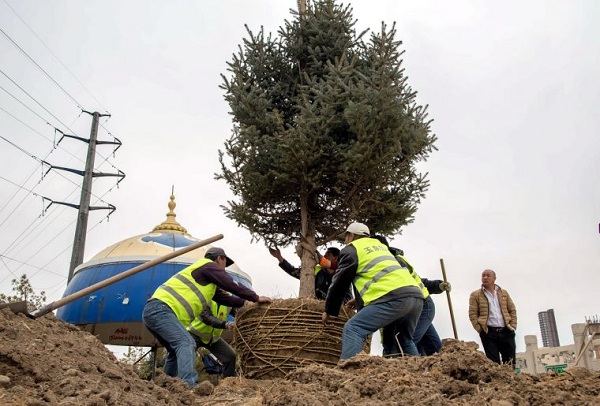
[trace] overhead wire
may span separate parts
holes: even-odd
[[[42,251],[47,248],[48,244],[45,244],[36,251],[25,261],[24,261],[14,270],[15,272],[19,269],[32,258],[36,256]],[[47,265],[55,259],[66,250],[67,249],[65,249],[55,256],[52,260],[48,262],[33,273],[29,276],[30,278],[34,276],[47,266]],[[75,220],[74,220],[68,224],[60,231],[59,231],[57,235],[59,235],[66,231],[69,228],[75,223]],[[5,279],[0,280],[0,284],[1,283],[7,278],[3,278]],[[51,241],[56,237],[54,237],[49,241]]]
[[[42,213],[33,220],[4,250],[3,253],[8,253],[16,245],[23,239],[21,238],[39,219],[44,216],[45,212],[45,201],[49,201],[52,202],[52,199],[49,198],[36,193],[35,192],[13,182],[1,176],[0,175],[0,179],[12,184],[17,187],[26,191],[34,195],[34,196],[41,197],[44,205],[42,208]],[[9,219],[16,209],[16,207],[5,219],[2,224],[2,225]],[[73,191],[69,196],[73,194],[76,191]]]
[[[39,222],[32,230],[31,228],[38,219],[43,216],[40,215],[22,232],[4,252],[8,253],[18,240],[24,241],[35,229],[41,225]],[[44,265],[39,269],[42,270],[68,249],[72,247],[72,244],[71,243]],[[53,236],[49,241],[53,241],[67,230],[75,221],[75,219],[64,228]],[[110,213],[104,217],[89,228],[88,233],[93,230],[107,218],[110,216]],[[39,253],[50,244],[46,243],[28,259],[23,263],[28,263],[30,259],[37,255]],[[96,204],[100,201],[106,203],[102,198],[112,190],[112,188],[108,190],[99,198],[96,195],[97,200],[93,203]],[[55,217],[50,222],[46,222],[45,228],[40,231],[42,231],[49,227],[57,218]],[[19,187],[20,186],[0,176],[0,178],[5,180]],[[23,248],[12,255],[17,255],[22,252]],[[47,200],[53,201],[52,200],[43,196],[38,195]],[[38,270],[29,276],[33,276],[39,272]],[[23,237],[24,233],[30,231],[27,235]],[[0,280],[0,283],[6,279],[6,277]],[[43,234],[41,232],[36,235],[39,236]],[[22,267],[21,264],[15,271]],[[34,194],[37,195],[35,192],[29,191]],[[30,242],[36,240],[34,239],[28,241]],[[73,194],[74,190],[69,196]],[[5,256],[4,254],[0,254]]]
[[[43,235],[43,231],[44,231],[53,224],[66,209],[66,206],[56,210],[52,210],[48,216],[47,213],[49,206],[44,205],[42,209],[42,213],[33,220],[5,249],[3,253],[11,253],[14,255],[20,254],[26,247],[24,244],[26,241],[28,245],[30,245]],[[31,239],[27,240],[42,224],[43,228],[36,234]],[[53,236],[50,240],[56,239],[61,234],[59,233]],[[70,193],[68,197],[74,194],[77,191],[75,190]],[[47,201],[53,202],[51,199],[43,198]],[[52,215],[58,210],[55,216]],[[17,250],[20,245],[22,247]]]
[[[22,53],[39,69],[60,89],[76,104],[79,109],[83,111],[82,103],[78,101],[47,72],[20,46],[3,30],[0,27],[0,32]],[[107,113],[108,111],[102,105],[102,104],[83,84],[50,49],[40,37],[35,32],[10,5],[6,0],[3,0],[11,10],[44,46],[78,83],[86,92],[92,96]],[[32,97],[26,92],[3,72],[4,75],[29,96]],[[107,128],[100,124],[107,132],[110,135],[116,140],[118,140]],[[50,114],[52,114],[40,104],[40,106],[46,110]],[[52,116],[60,122],[60,121],[54,115]],[[110,158],[104,158],[106,162]],[[117,169],[112,163],[113,168]],[[73,132],[70,128],[69,131]]]
[[[54,167],[52,165],[40,159],[31,153],[7,139],[4,136],[0,135],[0,139],[5,141],[23,153],[38,161],[43,166],[45,164],[50,168],[46,173]],[[43,214],[35,219],[5,250],[4,252],[8,252],[13,246],[18,245],[19,241],[23,241],[27,237],[36,229],[34,228],[27,235],[23,236],[29,229]],[[49,201],[50,205],[44,209],[44,213],[51,204],[61,203],[45,196],[39,195],[32,190],[30,190],[21,185],[19,185],[3,177],[0,178],[22,189],[27,191],[35,196],[40,196],[45,200]],[[116,185],[107,191],[100,197],[91,192],[91,195],[99,201],[111,207],[114,207],[102,199],[102,198],[116,187]],[[64,178],[75,185],[77,187],[63,200],[66,200],[80,188],[80,185],[72,181],[61,173],[56,174]],[[10,214],[6,216],[4,221],[0,223],[0,227],[10,218],[18,206],[16,206]],[[46,228],[48,227],[50,223],[46,222]],[[38,226],[42,223],[38,222]]]
[[[5,0],[3,0],[4,2],[17,17],[23,23],[48,51],[61,65],[76,81],[80,85],[98,104],[103,109],[107,112],[108,111],[97,98],[79,79],[62,61],[48,46],[37,34],[25,21],[9,3]]]
[[[35,98],[15,81],[9,76],[0,68],[0,73],[6,77],[9,81],[25,94],[40,107],[56,120],[58,122],[71,132],[74,133],[69,127],[51,112],[44,106]],[[51,124],[47,120],[43,118],[38,114],[35,114],[42,118],[47,124]]]
[[[62,250],[52,258],[40,267],[36,267],[37,270],[28,276],[31,278],[38,274],[40,271],[47,270],[46,267],[59,257],[66,251],[71,248],[72,248],[72,244],[70,244]],[[25,261],[16,261],[22,263],[15,271],[19,269],[24,265],[31,265],[27,262],[36,255],[41,252],[46,245],[45,245],[34,253],[30,258]],[[104,221],[105,217],[97,222],[91,227],[89,228],[88,232],[93,230]],[[73,221],[60,231],[57,236],[61,234],[71,225],[76,221]],[[50,272],[66,278],[66,276],[57,273],[52,271],[48,271]],[[0,279],[1,284],[7,277]],[[0,254],[0,258],[1,257],[9,258],[4,255]],[[16,275],[7,267],[12,274],[16,277]],[[93,203],[96,204],[97,202]]]
[[[52,144],[53,147],[50,151],[41,161],[46,161],[51,154],[58,148],[65,152],[73,158],[77,160],[82,163],[86,163],[80,157],[74,154],[56,142],[56,138],[53,140],[48,137],[32,127],[16,116],[0,106],[0,110],[2,111],[20,123],[44,138],[45,139]],[[58,131],[58,133],[64,134],[61,130],[57,128],[47,122],[45,123],[49,125],[54,129],[55,135]],[[27,178],[24,183],[26,183],[33,175],[35,172],[34,170]],[[106,159],[98,165],[99,168],[105,162],[109,162],[107,157]],[[14,197],[14,194],[6,204],[6,205],[10,203]],[[119,169],[115,167],[111,164],[112,167],[121,173],[122,173]],[[80,117],[81,112],[78,117],[75,119],[71,125]],[[7,92],[10,96],[15,97],[8,92]],[[31,111],[35,114],[38,114],[34,111]],[[0,208],[0,212],[4,209]],[[20,102],[17,98],[16,100]],[[43,118],[38,115],[38,117]]]
[[[32,268],[42,271],[46,271],[50,273],[54,274],[60,277],[64,277],[66,280],[66,276],[57,272],[30,264],[8,256],[1,254],[0,255],[0,259],[1,257],[4,263],[4,259],[19,263],[19,264],[26,265]],[[16,277],[15,273],[12,275]]]
[[[49,142],[53,144],[53,150],[59,147],[73,158],[83,163],[86,162],[85,161],[65,148],[58,145],[56,145],[56,140],[51,139],[16,116],[0,106],[0,110],[11,117],[15,120],[31,130],[41,136]],[[54,129],[55,133],[61,131],[57,128],[52,126],[51,124],[47,123],[49,125]],[[1,89],[6,91],[6,90],[0,86]]]
[[[0,84],[0,89],[1,89],[15,100],[20,104],[31,112],[42,120],[47,124],[53,127],[49,122],[38,113],[32,109],[2,86]]]
[[[43,137],[52,143],[53,147],[45,156],[41,161],[47,161],[48,157],[56,150],[57,146],[55,141],[49,139],[39,132],[9,112],[1,108],[4,112]],[[25,194],[20,201],[16,204],[14,209],[6,216],[4,216],[4,220],[0,223],[1,228],[11,217],[18,208],[23,208],[22,204],[29,195]],[[17,196],[19,192],[15,192],[4,204],[0,209],[1,214]],[[20,185],[12,183],[18,187],[23,188],[26,183],[31,179],[38,169],[36,167],[26,178]],[[33,190],[42,183],[45,178],[43,170],[44,165],[42,162],[41,167],[42,171],[40,180],[32,187],[30,192],[34,194]],[[66,152],[79,161],[84,162],[78,156],[61,147]]]
[[[48,166],[49,168],[46,174],[51,170],[58,168],[58,167],[51,164],[39,158],[28,151],[12,142],[0,134],[0,139],[4,140],[14,147],[18,149],[18,150],[32,158],[38,162],[43,165],[44,164]],[[73,181],[66,176],[59,172],[56,172],[56,174],[79,188],[82,188],[79,184]],[[92,193],[90,194],[97,199],[103,203],[108,204],[108,203],[104,201],[99,197]]]
[[[60,213],[64,212],[65,206],[69,206],[70,204],[65,205],[64,203],[53,200],[47,197],[36,194],[32,191],[28,191],[36,195],[42,197],[43,201],[47,201],[51,203],[42,208],[42,213],[27,226],[4,250],[4,253],[14,252],[14,255],[21,253],[26,246],[22,245],[26,240],[29,245],[39,237],[45,234],[42,232],[52,225],[58,218],[55,216],[49,221],[46,212],[54,204],[64,205],[61,209]],[[107,205],[110,212],[106,217],[110,216],[114,210],[114,206],[102,199],[115,188],[116,185],[109,189],[100,197],[94,195],[95,199],[94,205],[101,202]],[[28,239],[41,225],[45,225],[33,238],[28,240]],[[78,191],[78,187],[71,191],[71,193],[63,200],[67,200]],[[49,240],[51,241],[57,238],[62,232],[57,233]],[[16,186],[28,190],[2,177],[0,178],[9,182]],[[21,245],[21,249],[15,251],[19,245]],[[102,222],[104,218],[96,224],[96,225]],[[94,226],[88,230],[91,231]],[[55,214],[55,211],[50,212]]]
[[[1,89],[15,100],[18,102],[56,131],[61,132],[64,136],[65,131],[60,129],[52,124],[38,113],[32,109],[10,92],[2,86],[0,84],[0,89]],[[0,73],[1,73],[6,77],[21,90],[26,94],[67,129],[72,133],[76,133],[73,130],[54,115],[20,86],[16,82],[0,69]],[[96,150],[96,154],[103,159],[102,164],[106,162],[113,168],[118,171],[122,173],[123,172],[110,162],[109,157],[105,157],[103,154]],[[106,128],[102,126],[107,132],[111,137],[119,142],[119,147],[121,144],[120,140],[109,132]],[[59,145],[62,138],[58,141],[57,145]],[[1,109],[5,111],[7,110]],[[112,152],[116,151],[116,149]]]
[[[56,86],[70,99],[75,103],[80,110],[84,111],[81,104],[45,70],[21,47],[7,34],[4,30],[0,29],[1,33],[43,73]],[[7,5],[20,20],[46,48],[65,69],[82,87],[104,110],[106,110],[99,101],[68,68],[50,49],[44,42],[10,5],[6,0],[3,0]],[[74,133],[70,128],[44,106],[34,97],[22,87],[19,85],[3,71],[0,68],[0,72],[11,82],[32,100],[55,120],[71,132]],[[54,128],[55,131],[63,132],[60,129],[53,125],[47,120],[13,95],[8,91],[2,87],[4,91],[33,113],[47,124]],[[55,272],[46,269],[44,268],[72,246],[72,243],[60,252],[45,265],[42,267],[35,267],[37,270],[32,276],[42,271],[47,271],[59,275]],[[101,157],[104,160],[97,166],[100,166],[107,162],[110,165],[120,173],[124,175],[124,173],[111,163],[108,158],[97,152],[97,155]],[[6,141],[24,153],[37,160],[40,160],[32,154],[29,154],[26,149],[20,147],[3,137],[2,138]],[[100,197],[93,194],[91,195],[103,203],[108,204],[102,198],[116,187],[118,187],[119,181],[114,186],[110,188]],[[116,137],[100,122],[100,126],[107,131],[108,135],[114,138],[120,144],[120,140]],[[31,258],[34,257],[45,248],[49,244],[46,244],[36,252]],[[99,224],[103,222],[104,218],[89,229],[90,231],[96,228]],[[58,233],[59,236],[61,234],[74,223],[72,221],[70,224]],[[21,265],[16,269],[18,270],[24,265],[33,266],[27,262],[21,262]],[[13,116],[15,119],[33,130],[33,128],[22,121]],[[4,178],[3,179],[19,187],[20,188],[27,189],[12,182]],[[2,254],[0,254],[0,258],[7,268],[12,273],[2,258]],[[41,196],[31,190],[28,190],[31,193],[36,196]],[[50,223],[46,221],[46,229]],[[54,149],[47,154],[50,155]],[[38,216],[37,221],[42,216]],[[40,221],[36,227],[39,227]],[[64,278],[67,278],[63,275],[60,275]],[[6,110],[2,109],[10,115]],[[75,156],[74,156],[77,159],[82,160]],[[81,188],[78,184],[77,188]],[[68,195],[72,195],[74,191]],[[27,181],[32,176],[31,174]],[[37,130],[36,132],[41,135]],[[4,258],[7,258],[4,254]]]
[[[83,109],[82,105],[68,92],[50,75],[24,50],[0,27],[0,32],[22,53],[39,69],[43,72],[45,76],[61,90],[79,107],[77,108]]]
[[[8,246],[4,252],[6,253],[21,243],[43,223],[46,225],[42,231],[50,226],[56,218],[51,221],[40,222],[38,221],[42,216],[41,214]],[[38,161],[42,166],[46,163],[52,170],[52,165],[46,162],[41,160],[23,148],[17,145],[0,134],[0,139],[2,139],[23,153]],[[22,189],[26,190],[30,193],[36,196],[40,196],[45,200],[50,201],[50,205],[43,210],[46,210],[52,203],[61,203],[47,197],[39,195],[32,190],[30,190],[3,177],[2,179]],[[117,184],[108,190],[100,197],[92,193],[92,196],[96,198],[99,202],[106,204],[110,207],[115,207],[103,200],[104,196],[114,189],[118,185],[118,181]],[[75,185],[76,187],[65,200],[66,200],[77,191],[80,187],[79,185],[71,181],[61,173],[57,174],[66,179]],[[8,215],[0,226],[2,226],[11,215]],[[19,254],[24,247],[18,252]],[[38,236],[42,234],[38,232]],[[32,228],[35,223],[36,225]]]
[[[17,278],[16,274],[12,271],[8,265],[4,260],[4,255],[3,257],[0,253],[0,260],[5,267],[9,272],[10,274],[16,278]],[[0,280],[0,283],[5,280],[8,276]]]

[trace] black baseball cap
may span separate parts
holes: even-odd
[[[230,258],[228,257],[223,249],[218,247],[210,247],[206,252],[204,256],[206,258],[210,258],[214,260],[215,259],[220,256],[226,258],[226,267],[227,267],[233,264],[235,262]]]

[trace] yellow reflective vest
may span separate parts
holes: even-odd
[[[422,292],[425,299],[427,299],[427,298],[430,294],[428,290],[424,285],[420,277],[416,272],[413,267],[406,259],[403,255],[397,254],[396,256],[402,260],[402,261],[408,265],[408,268],[410,273],[417,283]]]
[[[203,322],[201,318],[197,317],[187,328],[189,332],[200,338],[203,343],[210,344],[219,339],[222,333],[223,329],[211,326]],[[219,304],[212,300],[211,305],[211,311],[213,316],[221,320],[226,321],[231,310],[231,308],[224,305]]]
[[[152,297],[166,303],[173,311],[181,323],[186,327],[195,319],[196,319],[203,309],[208,307],[216,291],[216,286],[213,282],[203,286],[195,281],[191,274],[195,270],[206,264],[210,263],[211,259],[202,258],[173,276],[156,289]]]
[[[356,248],[358,261],[358,265],[355,277],[353,283],[361,298],[365,306],[377,299],[394,290],[402,287],[411,286],[419,287],[407,268],[402,267],[386,246],[374,238],[361,238],[349,243]]]

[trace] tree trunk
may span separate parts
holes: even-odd
[[[314,272],[316,265],[316,260],[313,252],[307,250],[303,250],[301,260],[300,284],[299,297],[302,298],[315,298],[315,276]],[[314,234],[307,238],[310,245],[315,246]]]
[[[307,200],[304,195],[301,199],[301,229],[302,239],[311,247],[315,247],[311,251],[303,248],[301,251],[301,264],[300,279],[299,298],[315,298],[315,278],[314,271],[316,264],[315,251],[316,253],[315,234],[315,227],[310,223],[308,215],[308,207]]]

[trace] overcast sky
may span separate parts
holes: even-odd
[[[220,207],[232,196],[225,182],[214,181],[214,173],[220,170],[217,153],[231,133],[231,119],[219,85],[227,63],[246,34],[244,26],[276,33],[297,2],[280,0],[212,1],[62,1],[0,0],[0,226],[0,292],[10,293],[10,280],[26,272],[37,290],[46,290],[49,300],[59,299],[65,289],[77,211],[54,203],[41,218],[45,198],[79,204],[79,176],[52,169],[42,181],[41,161],[83,169],[87,145],[67,138],[54,150],[55,127],[87,139],[92,119],[79,108],[113,115],[103,119],[98,139],[112,141],[109,131],[124,143],[113,158],[111,146],[99,146],[95,169],[105,172],[123,171],[128,177],[115,189],[115,178],[97,178],[94,182],[92,205],[114,204],[118,209],[106,220],[106,210],[91,213],[85,260],[113,243],[150,230],[165,219],[171,187],[175,186],[177,220],[197,239],[221,233],[226,237],[219,243],[251,278],[257,293],[282,298],[296,297],[299,282],[281,271],[262,243],[251,243],[250,234],[225,217]],[[531,1],[525,2],[356,0],[352,3],[359,30],[396,22],[410,86],[418,92],[418,103],[429,105],[438,150],[419,168],[428,173],[432,185],[413,222],[391,244],[402,248],[421,276],[441,280],[440,258],[444,259],[448,278],[453,284],[452,299],[459,338],[480,343],[468,320],[468,295],[480,285],[480,273],[488,267],[496,271],[498,284],[509,291],[518,309],[517,350],[524,351],[523,335],[536,334],[541,345],[537,312],[554,308],[562,344],[572,344],[571,325],[597,313],[600,282],[600,127],[598,115],[600,103],[600,4],[596,1]],[[453,337],[446,295],[438,295],[435,325],[442,337]],[[300,263],[290,247],[283,252],[292,263]]]

